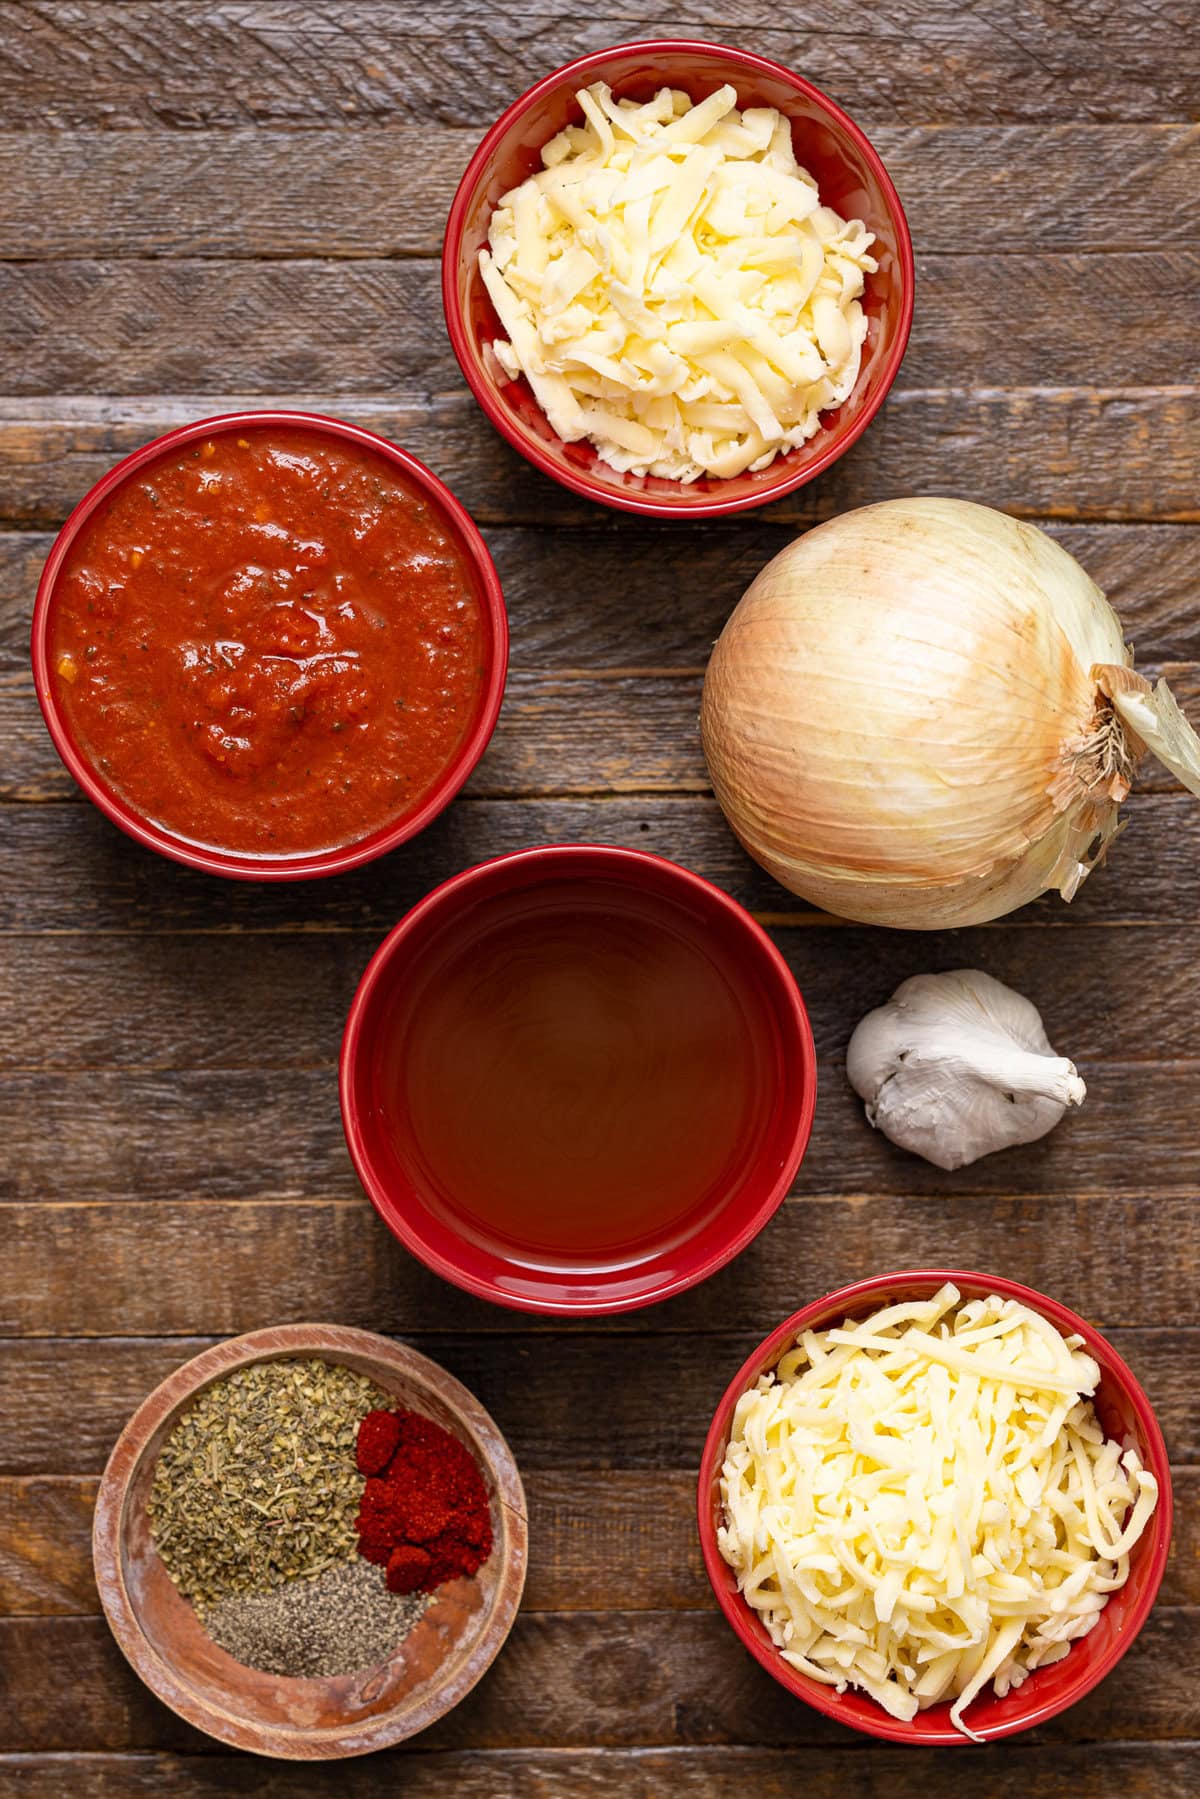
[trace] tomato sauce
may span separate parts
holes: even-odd
[[[60,574],[50,625],[50,678],[79,748],[114,794],[165,830],[203,846],[268,857],[319,852],[359,840],[417,810],[453,758],[479,711],[487,628],[474,570],[435,506],[404,473],[379,453],[307,427],[260,427],[192,443],[131,476],[83,527]]]

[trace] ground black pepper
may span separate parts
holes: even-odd
[[[372,1565],[357,1557],[334,1563],[312,1578],[294,1580],[266,1592],[231,1595],[212,1608],[205,1620],[208,1635],[238,1661],[267,1672],[290,1677],[318,1677],[352,1673],[384,1662],[407,1635],[433,1601],[431,1595],[398,1595],[388,1592]]]

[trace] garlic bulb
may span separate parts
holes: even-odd
[[[1156,689],[1133,671],[1117,616],[1079,564],[1039,529],[979,505],[939,498],[890,501],[848,513],[805,534],[768,563],[736,608],[716,645],[706,677],[701,720],[706,756],[718,798],[742,844],[787,888],[846,918],[910,929],[961,926],[999,917],[1053,887],[1069,899],[1114,835],[1136,763],[1148,745],[1192,791],[1200,794],[1200,744],[1161,681]]]
[[[847,1072],[854,1089],[865,1101],[868,1120],[894,1142],[947,1170],[957,1169],[998,1150],[1041,1138],[1057,1124],[1068,1106],[1081,1104],[1087,1091],[1072,1062],[1054,1055],[1036,1007],[1020,994],[978,969],[916,976],[903,982],[886,1005],[868,1014],[855,1029],[847,1051]]]

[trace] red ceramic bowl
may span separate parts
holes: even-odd
[[[929,1708],[907,1723],[893,1719],[867,1695],[849,1689],[842,1695],[786,1665],[759,1619],[738,1592],[736,1578],[717,1550],[716,1533],[720,1511],[720,1480],[734,1409],[739,1398],[791,1348],[803,1330],[829,1328],[848,1317],[863,1317],[885,1304],[930,1296],[946,1282],[954,1282],[965,1300],[995,1293],[1035,1308],[1065,1335],[1077,1333],[1102,1372],[1094,1404],[1105,1433],[1135,1450],[1159,1484],[1159,1503],[1131,1556],[1129,1580],[1111,1597],[1090,1634],[1074,1644],[1064,1660],[1034,1672],[1021,1687],[999,1700],[987,1688],[965,1713],[972,1730],[992,1741],[1042,1724],[1082,1698],[1116,1666],[1146,1621],[1161,1583],[1170,1547],[1173,1511],[1169,1464],[1162,1434],[1148,1400],[1128,1366],[1086,1320],[1050,1298],[1007,1279],[957,1270],[918,1270],[878,1276],[855,1283],[809,1305],[781,1324],[747,1360],[729,1385],[717,1409],[704,1446],[698,1484],[698,1522],[705,1565],[720,1606],[744,1646],[780,1684],[824,1714],[867,1735],[919,1746],[962,1744],[971,1741],[950,1723],[948,1703]]]
[[[514,103],[486,135],[467,167],[450,211],[443,247],[443,302],[451,342],[468,383],[491,422],[533,465],[575,492],[615,508],[660,517],[725,515],[776,500],[818,476],[861,436],[883,402],[903,359],[912,322],[914,283],[912,244],[900,200],[879,156],[857,125],[821,91],[795,73],[752,53],[705,42],[666,40],[622,45],[582,57],[545,77]],[[846,403],[825,416],[814,438],[759,472],[686,484],[609,469],[587,442],[567,444],[555,435],[524,379],[512,382],[498,363],[490,344],[504,335],[478,271],[478,256],[499,198],[540,167],[540,149],[576,115],[576,90],[600,79],[619,97],[647,98],[664,83],[685,90],[698,102],[727,82],[736,88],[740,106],[774,106],[792,119],[795,153],[818,182],[821,200],[847,217],[860,217],[874,233],[878,272],[868,278],[863,302],[869,323],[859,378]]]
[[[806,1012],[790,972],[768,937],[733,899],[695,874],[655,856],[622,848],[559,845],[527,850],[493,860],[455,876],[420,902],[387,937],[368,966],[351,1006],[341,1051],[340,1082],[344,1129],[357,1172],[379,1215],[405,1246],[435,1272],[478,1296],[515,1309],[561,1315],[616,1313],[650,1304],[700,1282],[740,1252],[769,1220],[791,1185],[809,1138],[816,1092],[815,1057]],[[753,1110],[742,1115],[728,1165],[738,1170],[730,1185],[708,1189],[663,1232],[619,1238],[593,1254],[529,1249],[461,1206],[413,1116],[424,1102],[413,1098],[428,1078],[423,1051],[412,1047],[447,990],[446,968],[457,969],[497,930],[508,937],[503,954],[524,980],[543,934],[577,918],[582,905],[594,910],[602,931],[611,922],[636,945],[661,928],[715,969],[743,1030],[743,1052],[757,1071],[747,1085]],[[470,1130],[454,1125],[456,1145]]]
[[[414,457],[382,437],[350,423],[310,413],[262,409],[203,419],[168,433],[127,456],[105,475],[75,508],[58,535],[41,575],[34,608],[31,651],[36,692],[49,733],[66,767],[87,796],[117,826],[140,843],[176,861],[209,873],[250,880],[299,880],[340,873],[376,858],[419,833],[447,806],[477,764],[493,732],[503,698],[508,656],[507,617],[499,580],[486,547],[471,518],[445,485]],[[127,478],[200,438],[262,426],[305,428],[379,453],[425,494],[473,571],[487,635],[484,676],[473,723],[434,788],[416,810],[350,844],[311,854],[263,857],[193,843],[144,817],[105,783],[76,739],[57,701],[49,666],[49,628],[59,574],[82,527]]]

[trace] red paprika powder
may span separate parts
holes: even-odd
[[[372,1411],[364,1417],[360,1424],[356,1444],[356,1459],[358,1470],[366,1476],[376,1476],[385,1472],[394,1455],[399,1444],[401,1428],[399,1414],[385,1411]]]
[[[395,1593],[427,1592],[455,1577],[474,1574],[491,1553],[493,1540],[487,1491],[478,1467],[466,1447],[445,1429],[419,1414],[402,1411],[368,1413],[359,1426],[356,1452],[358,1469],[367,1477],[356,1522],[361,1555],[384,1568],[387,1587]]]

